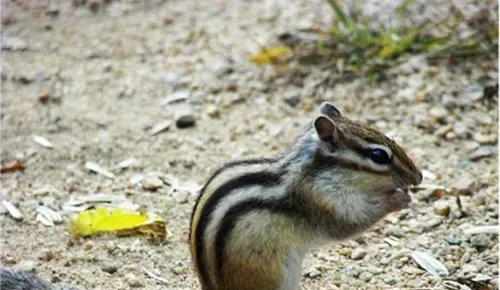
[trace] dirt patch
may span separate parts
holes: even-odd
[[[85,6],[73,7],[69,1],[51,1],[51,6],[33,1],[2,1],[2,13],[5,21],[2,32],[2,97],[1,102],[2,166],[15,159],[22,160],[25,171],[1,174],[2,198],[15,203],[24,214],[23,222],[16,222],[2,209],[1,264],[35,270],[42,276],[54,282],[73,285],[85,289],[199,289],[199,284],[192,268],[187,242],[190,214],[196,196],[176,196],[165,185],[154,192],[130,184],[133,175],[155,172],[170,174],[181,180],[202,184],[212,170],[224,162],[244,157],[271,156],[283,151],[314,115],[314,109],[321,100],[333,101],[349,117],[371,124],[401,142],[420,166],[427,171],[427,182],[450,189],[436,204],[431,188],[414,194],[415,205],[412,209],[393,214],[359,238],[315,250],[305,261],[302,289],[379,289],[411,287],[439,287],[443,283],[418,267],[409,256],[413,250],[427,251],[444,263],[454,279],[467,273],[487,275],[496,288],[498,277],[498,239],[496,234],[468,235],[463,231],[475,225],[498,225],[498,193],[497,150],[498,128],[497,95],[488,94],[498,83],[497,61],[472,61],[451,65],[443,63],[430,64],[417,56],[389,72],[386,82],[374,83],[361,79],[324,86],[317,85],[329,71],[314,67],[301,74],[300,84],[285,70],[269,67],[258,67],[248,62],[248,56],[269,43],[275,43],[279,33],[305,27],[328,25],[332,16],[325,1],[284,1],[185,1],[117,1],[100,5],[95,13]],[[70,198],[97,192],[125,196],[168,220],[168,238],[162,245],[152,244],[140,237],[118,238],[111,236],[89,239],[80,244],[70,243],[66,224],[49,228],[35,221],[35,210],[40,203],[57,210]],[[196,119],[196,125],[181,129],[174,124],[167,131],[154,135],[150,132],[154,125],[167,120],[174,120],[180,110]],[[115,180],[91,173],[84,166],[90,160],[110,169],[116,176]],[[140,165],[121,170],[114,167],[130,157],[140,161]],[[32,134],[43,136],[54,145],[51,150],[32,141]],[[148,277],[142,267],[169,281],[168,287]],[[460,191],[461,211],[452,192]],[[399,241],[390,245],[383,239],[396,236]],[[443,208],[449,207],[450,214],[442,217]],[[168,104],[169,98],[182,99]]]

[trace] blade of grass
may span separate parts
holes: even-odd
[[[332,10],[337,18],[345,27],[349,32],[352,32],[353,27],[353,23],[350,21],[346,15],[343,10],[337,2],[336,0],[327,0]]]

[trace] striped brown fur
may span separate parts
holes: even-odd
[[[193,261],[204,290],[249,289],[289,289],[295,287],[300,277],[300,266],[303,256],[302,247],[308,248],[319,241],[344,239],[362,232],[391,212],[404,208],[408,201],[405,191],[397,188],[420,183],[422,177],[420,171],[397,143],[376,130],[341,116],[339,111],[330,104],[323,104],[320,110],[323,115],[316,119],[288,150],[277,158],[244,160],[229,163],[214,172],[205,184],[195,204],[191,218],[190,241]],[[371,154],[374,147],[392,151],[385,155],[386,163],[379,165]]]

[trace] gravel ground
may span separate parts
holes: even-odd
[[[412,208],[389,216],[370,231],[353,240],[316,249],[305,261],[301,289],[393,289],[433,287],[442,290],[446,279],[459,280],[470,286],[473,279],[482,280],[492,289],[498,289],[498,234],[471,234],[466,231],[477,226],[498,225],[498,106],[498,95],[491,94],[498,82],[498,63],[491,60],[432,64],[418,56],[387,72],[387,80],[377,83],[360,79],[323,86],[317,84],[329,73],[319,67],[257,67],[247,59],[262,46],[275,44],[280,33],[328,25],[332,17],[325,0],[227,1],[120,1],[74,6],[68,1],[2,1],[2,37],[1,166],[20,159],[26,170],[1,175],[1,198],[15,204],[24,214],[23,221],[16,221],[1,207],[1,264],[38,273],[52,282],[72,285],[85,289],[199,289],[186,242],[191,211],[196,195],[173,191],[163,183],[155,192],[130,183],[130,179],[137,174],[160,172],[174,176],[180,181],[201,184],[218,165],[235,158],[276,155],[285,148],[314,114],[313,110],[321,100],[332,101],[349,117],[372,125],[401,142],[425,172],[427,186],[415,193]],[[94,193],[103,193],[125,197],[165,218],[168,223],[168,237],[163,244],[154,244],[139,236],[119,238],[112,235],[71,242],[66,223],[47,228],[35,220],[36,207],[45,205],[61,212],[66,221],[69,215],[60,209],[68,199]],[[418,266],[411,257],[413,251],[426,251],[443,263],[450,273],[446,278],[436,278]],[[84,166],[89,161],[96,162],[116,175],[114,179],[90,172]],[[173,123],[168,130],[152,136],[151,129],[162,121]],[[33,141],[33,134],[43,136],[53,144],[53,148],[46,148]],[[115,166],[132,157],[141,163],[121,170]],[[142,266],[168,281],[168,286],[147,276]],[[466,1],[458,1],[472,14],[482,9]],[[168,103],[171,98],[181,98],[178,102]]]

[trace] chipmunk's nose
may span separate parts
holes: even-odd
[[[422,172],[419,170],[415,175],[415,184],[413,185],[418,185],[422,182],[423,178]]]

